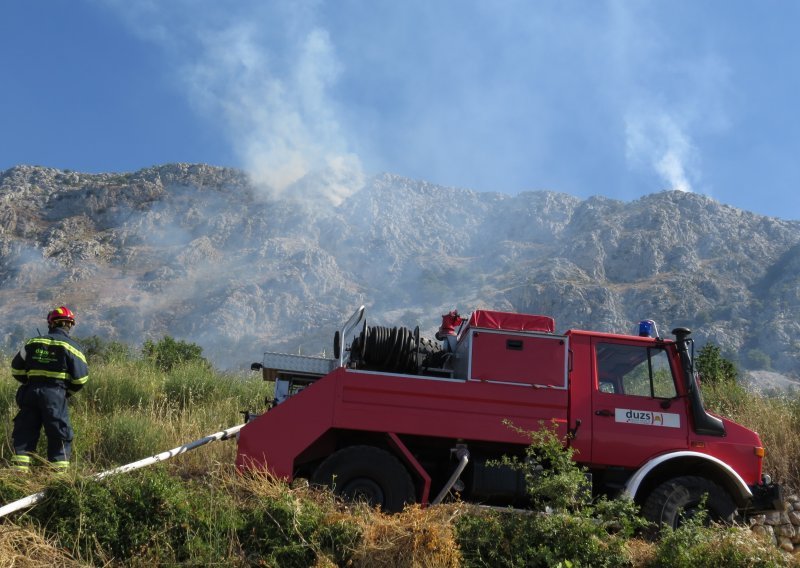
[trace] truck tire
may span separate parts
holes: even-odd
[[[401,512],[405,504],[415,502],[415,488],[408,471],[396,457],[384,450],[370,446],[350,446],[336,452],[327,458],[317,467],[312,476],[311,483],[329,487],[338,495],[352,501],[362,500],[387,512]]]
[[[730,495],[721,487],[707,478],[695,476],[681,476],[662,483],[645,500],[642,513],[645,518],[659,526],[666,526],[674,529],[680,526],[683,518],[692,518],[698,511],[703,498],[707,494],[705,506],[709,514],[709,520],[720,522],[732,522],[737,507]]]

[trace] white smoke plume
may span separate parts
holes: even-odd
[[[203,118],[217,122],[244,168],[256,184],[273,196],[288,193],[300,198],[324,198],[336,205],[364,184],[360,159],[347,149],[347,137],[341,128],[331,91],[340,73],[340,65],[328,32],[314,23],[314,2],[283,3],[184,1],[165,3],[124,3],[119,0],[105,0],[141,37],[162,47],[166,55],[175,61],[177,76],[188,98]],[[281,35],[282,42],[273,41],[275,35]],[[303,186],[304,192],[293,191]]]
[[[691,52],[692,58],[687,58],[663,28],[658,9],[651,5],[612,0],[609,4],[613,31],[610,41],[614,57],[613,76],[619,93],[625,93],[619,97],[625,137],[625,156],[628,168],[647,174],[655,174],[667,189],[708,192],[709,188],[703,186],[702,158],[705,138],[726,131],[730,126],[725,103],[730,90],[730,69],[728,64],[710,48]]]
[[[629,112],[625,119],[626,145],[626,156],[629,162],[635,165],[654,168],[661,179],[667,184],[667,188],[682,191],[692,191],[690,175],[698,162],[697,149],[693,146],[685,129],[674,116],[664,113],[651,114],[643,111]]]

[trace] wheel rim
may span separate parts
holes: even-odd
[[[341,494],[351,500],[356,501],[365,501],[373,506],[380,505],[384,505],[384,492],[381,486],[377,482],[370,478],[360,477],[349,481],[341,488]]]
[[[700,506],[701,502],[700,500],[694,500],[689,502],[688,502],[680,509],[680,513],[676,516],[673,525],[675,529],[679,528],[682,524],[695,518],[698,513],[704,509]]]

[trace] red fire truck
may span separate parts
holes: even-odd
[[[650,319],[640,324],[639,336],[572,330],[557,335],[552,317],[480,310],[463,319],[456,311],[445,315],[435,341],[420,338],[418,328],[367,326],[363,306],[334,335],[333,358],[267,353],[254,367],[275,384],[275,394],[264,414],[250,416],[239,434],[237,467],[266,469],[288,481],[301,476],[316,484],[329,486],[344,497],[365,499],[387,511],[398,511],[407,503],[437,503],[454,490],[465,500],[493,504],[524,504],[524,477],[517,471],[492,464],[503,456],[522,456],[529,439],[522,433],[555,423],[560,437],[575,450],[575,459],[588,469],[594,493],[634,498],[648,519],[676,527],[681,510],[692,510],[704,498],[713,518],[729,519],[738,511],[761,511],[779,507],[782,489],[761,471],[765,450],[758,434],[732,421],[709,413],[704,407],[693,359],[693,343],[688,328],[673,329],[674,339],[663,339]]]

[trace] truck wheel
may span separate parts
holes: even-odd
[[[703,497],[707,494],[705,506],[708,511],[710,520],[721,522],[731,522],[736,510],[736,506],[731,497],[723,488],[706,478],[694,476],[681,476],[660,484],[645,500],[642,513],[645,518],[659,526],[664,525],[674,529],[679,526],[684,518],[691,518],[699,511]]]
[[[380,506],[385,512],[400,512],[405,504],[415,502],[415,489],[409,473],[396,457],[384,450],[370,446],[352,446],[337,451],[322,462],[313,473],[311,481],[316,484],[329,487],[338,495],[352,501],[365,501],[374,506]]]

